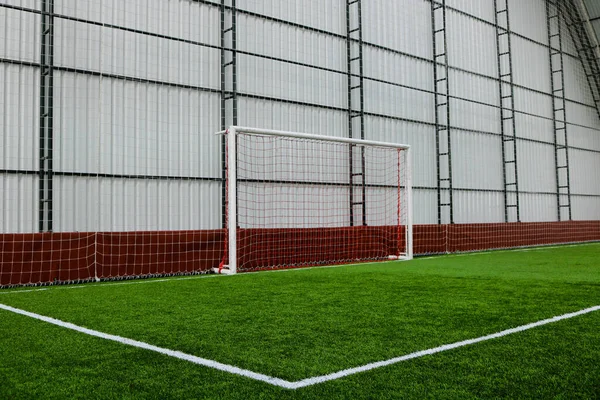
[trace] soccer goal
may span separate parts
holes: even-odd
[[[412,258],[412,204],[410,146],[399,144],[233,126],[222,134],[226,136],[226,217],[227,241],[222,262],[216,272],[228,274],[245,271],[354,263],[390,260],[406,260]]]

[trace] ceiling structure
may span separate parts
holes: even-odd
[[[600,59],[600,0],[576,0],[575,3],[578,3],[583,18],[586,22],[586,28],[591,39],[592,44],[595,48],[595,53],[597,58]]]

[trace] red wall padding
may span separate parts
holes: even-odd
[[[397,227],[385,227],[359,226],[357,227],[329,228],[297,229],[248,229],[240,230],[238,237],[238,269],[243,270],[254,269],[264,265],[284,267],[289,266],[306,266],[339,263],[347,263],[371,259],[386,259],[390,255],[398,255],[398,242],[404,240],[403,234],[399,237]]]
[[[181,273],[206,270],[218,266],[224,252],[225,236],[222,230],[207,231],[103,233],[0,234],[0,286],[63,281],[91,280],[95,273],[100,278],[142,275]],[[394,228],[355,227],[347,228],[300,230],[244,230],[239,233],[239,244],[249,246],[239,261],[248,263],[245,268],[252,268],[266,260],[269,264],[287,265],[294,256],[294,264],[314,265],[319,260],[348,260],[368,257],[375,258],[395,254]],[[420,225],[414,226],[414,254],[453,252],[600,240],[600,221],[570,221],[566,222],[487,224]],[[344,244],[334,244],[332,238],[342,230],[346,232]],[[257,234],[264,242],[256,240]]]
[[[98,277],[103,278],[119,276],[138,276],[143,275],[185,273],[207,270],[218,265],[223,255],[224,249],[224,230],[208,230],[206,231],[180,231],[108,233],[98,233],[97,251]]]
[[[222,257],[224,246],[224,233],[221,229],[212,231],[164,232],[98,233],[54,233],[32,234],[0,234],[0,286],[43,283],[58,281],[76,281],[97,278],[181,273],[206,270],[218,264]]]
[[[62,281],[72,281],[90,278],[94,271],[96,234],[92,233],[38,233],[34,234],[0,234],[0,285],[7,285]]]

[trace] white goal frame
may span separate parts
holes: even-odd
[[[237,182],[237,135],[240,133],[314,140],[320,141],[393,148],[406,151],[406,180],[405,184],[406,196],[406,209],[407,216],[405,237],[406,245],[406,255],[397,257],[390,256],[390,260],[411,260],[413,256],[413,210],[412,187],[412,158],[410,145],[339,137],[318,135],[314,134],[236,126],[231,126],[225,131],[216,132],[217,135],[227,135],[227,172],[226,181],[228,186],[227,193],[227,221],[229,264],[212,270],[224,274],[237,274],[237,268]]]

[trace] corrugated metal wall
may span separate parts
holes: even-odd
[[[189,0],[53,0],[0,0],[0,233],[37,232],[40,228],[40,178],[40,138],[41,104],[41,90],[48,90],[41,76],[44,7],[53,2],[52,159],[52,231],[134,231],[220,228],[222,221],[222,172],[221,139],[213,133],[221,129],[221,113],[235,114],[240,125],[342,136],[349,136],[349,71],[356,76],[348,56],[360,47],[363,66],[361,88],[364,95],[364,135],[368,139],[412,144],[414,152],[415,223],[438,224],[438,160],[436,137],[440,124],[436,117],[433,31],[436,27],[430,0],[371,0],[361,2],[362,44],[347,38],[347,23],[357,17],[344,0],[265,0],[223,1]],[[501,94],[495,0],[446,0],[444,9],[448,64],[448,114],[450,133],[454,223],[505,222],[505,168],[511,168],[503,157]],[[520,221],[554,221],[558,219],[557,164],[550,57],[547,5],[545,0],[508,0],[509,10],[516,162],[519,187]],[[568,26],[562,21],[563,60],[572,218],[578,220],[600,219],[600,122],[587,76]],[[234,23],[235,14],[235,61],[232,57],[232,33],[223,30]],[[354,110],[359,102],[356,90],[350,97]],[[235,63],[235,81],[232,70],[223,64]],[[235,91],[235,101],[222,99]],[[355,138],[361,135],[353,124]]]

